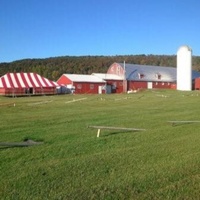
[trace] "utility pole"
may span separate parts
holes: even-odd
[[[123,65],[124,72],[123,85],[123,92],[126,93],[127,91],[127,87],[126,74],[126,64],[124,60],[124,67]]]

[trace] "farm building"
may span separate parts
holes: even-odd
[[[199,90],[200,90],[200,76],[198,77],[193,81],[194,85],[194,88],[192,89]]]
[[[111,74],[99,73],[95,73],[91,74],[93,75],[102,79],[102,80],[106,81],[106,93],[122,93],[123,91],[123,82],[124,82],[123,78],[115,74]]]
[[[118,93],[135,91],[139,89],[176,89],[177,85],[177,69],[173,67],[168,67],[145,65],[130,64],[120,63],[114,63],[108,68],[107,73],[93,73],[92,75],[70,74],[64,74],[58,79],[57,83],[64,86],[68,88],[75,93],[78,94],[90,93],[91,94],[114,93]],[[200,73],[193,70],[192,73],[192,89],[200,89]]]
[[[57,82],[58,84],[63,85],[72,90],[73,93],[78,94],[99,94],[106,93],[106,81],[105,81],[98,77],[93,75],[88,75],[70,74],[63,74],[58,80]]]
[[[125,80],[125,83],[123,84],[124,90],[124,92],[143,88],[146,89],[151,89],[156,88],[167,89],[171,88],[172,89],[176,89],[176,74],[177,72],[176,68],[170,67],[153,66],[147,65],[126,64],[124,63],[113,63],[109,68],[107,72],[107,74],[114,74],[119,76]],[[192,71],[192,77],[193,83],[196,78],[200,77],[200,73],[195,71]],[[194,84],[193,87],[194,89]]]
[[[113,63],[109,68],[107,72],[109,74],[116,74],[122,77],[126,80],[125,91],[134,90],[142,88],[152,89],[153,88],[172,88],[176,82],[176,69],[171,67],[159,67],[155,66],[139,65],[131,64],[117,63]]]
[[[35,95],[47,95],[56,94],[56,88],[58,84],[54,82],[35,73],[8,73],[1,77],[0,78],[0,95],[9,96],[16,96]]]

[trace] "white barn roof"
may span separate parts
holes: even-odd
[[[152,80],[159,81],[157,77],[159,74],[160,76],[160,81],[164,81],[169,82],[167,81],[174,82],[176,81],[176,68],[168,67],[163,67],[144,65],[138,65],[126,64],[125,67],[126,72],[126,76],[127,80],[141,80],[139,76],[139,74],[144,76],[143,77],[142,80],[149,81],[154,81]]]
[[[8,73],[1,77],[0,78],[0,88],[27,88],[50,87],[54,87],[58,86],[58,84],[50,80],[39,75],[35,73]]]
[[[103,79],[93,75],[89,75],[75,74],[62,74],[65,76],[73,82],[85,82],[100,83],[105,83],[105,81]]]
[[[176,68],[172,67],[155,66],[147,65],[128,64],[125,64],[126,78],[127,80],[144,81],[153,81],[160,82],[158,81],[167,82],[176,82],[177,70]],[[196,71],[192,71],[192,79],[194,79],[198,77],[200,77],[200,73]],[[117,63],[123,68],[124,68],[124,63]],[[141,79],[140,75],[144,76]],[[158,76],[160,76],[160,79],[158,79]]]
[[[123,80],[123,78],[119,76],[114,74],[110,74],[98,73],[92,73],[92,75],[96,76],[104,80]]]

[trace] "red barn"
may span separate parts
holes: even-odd
[[[96,76],[104,80],[105,82],[106,80],[106,93],[122,93],[123,91],[123,85],[124,81],[123,78],[117,75],[113,74],[96,73],[95,73],[91,74],[95,76]]]
[[[35,95],[49,95],[56,94],[56,88],[58,84],[54,82],[35,73],[7,73],[7,74],[1,77],[0,78],[0,95],[9,96],[16,96]]]
[[[131,64],[119,63],[113,63],[109,68],[107,72],[109,74],[115,74],[126,80],[126,85],[124,85],[124,92],[131,90],[135,90],[143,88],[145,89],[162,88],[172,88],[176,82],[176,68],[170,67],[166,67],[142,65]]]
[[[117,75],[123,79],[124,79],[123,90],[124,92],[143,88],[146,89],[152,89],[156,88],[163,89],[176,89],[176,76],[177,72],[176,68],[170,67],[157,66],[145,65],[130,64],[120,63],[113,63],[109,68],[107,72],[107,74],[113,74]],[[200,89],[200,79],[197,78],[200,77],[200,73],[196,71],[192,70],[192,79],[195,83],[193,87],[196,89]]]
[[[58,79],[57,83],[61,85],[65,85],[66,87],[71,89],[73,93],[78,94],[87,94],[85,93],[92,94],[99,94],[107,92],[105,88],[106,82],[102,79],[93,75],[89,75],[71,74],[64,74]]]
[[[194,81],[194,89],[196,90],[200,90],[200,76],[198,79],[197,77]]]

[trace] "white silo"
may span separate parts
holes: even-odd
[[[190,91],[192,90],[192,50],[190,47],[186,46],[182,46],[178,49],[177,56],[177,90]]]

